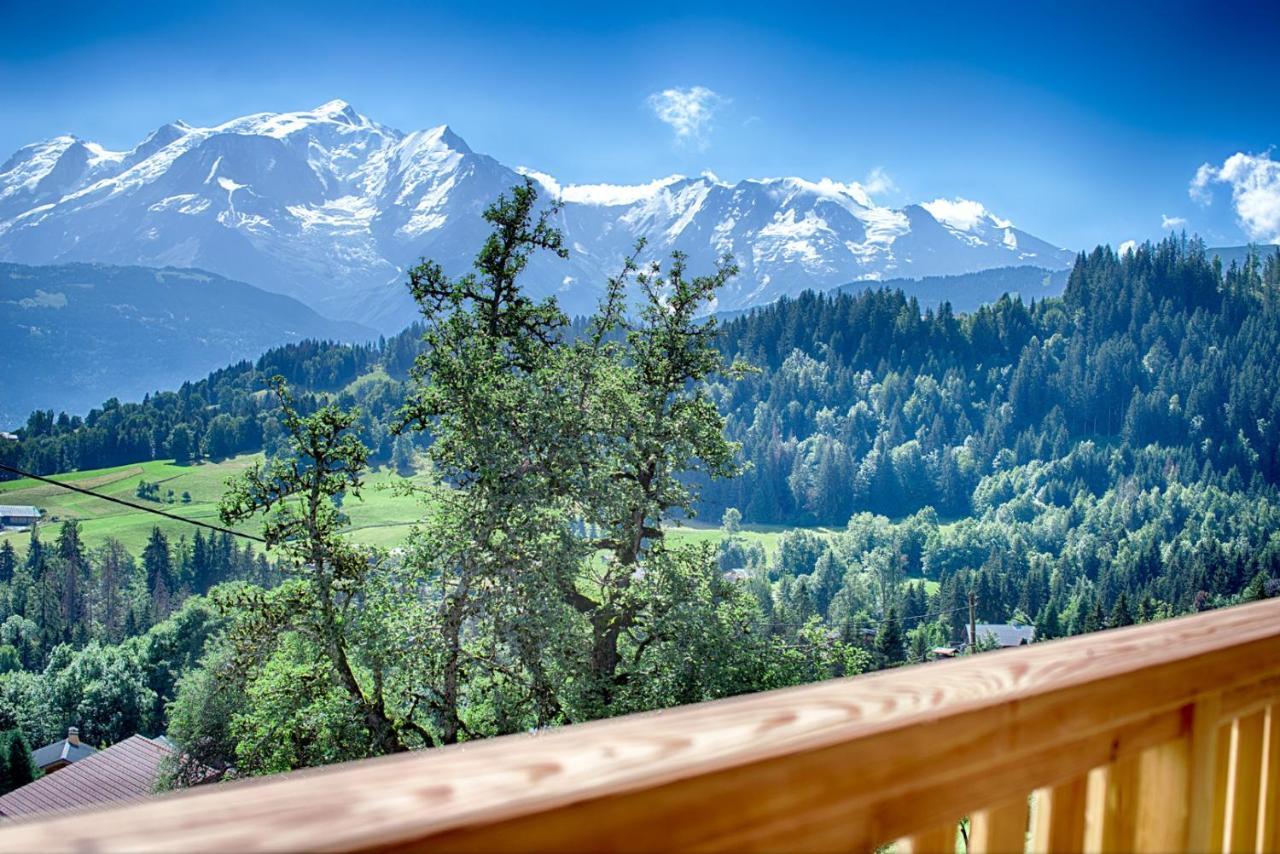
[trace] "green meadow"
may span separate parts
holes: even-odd
[[[53,476],[57,479],[100,493],[210,524],[221,524],[216,509],[228,479],[262,459],[261,453],[180,467],[167,460]],[[193,534],[196,527],[47,484],[26,479],[0,482],[0,503],[36,506],[44,511],[43,537],[51,541],[61,520],[80,519],[85,543],[95,547],[111,537],[119,540],[135,554],[141,551],[152,528],[158,526],[172,539]],[[359,499],[349,495],[343,508],[351,518],[353,541],[390,548],[403,543],[419,514],[416,499],[397,492],[393,487],[409,480],[385,468],[370,475]],[[135,493],[141,480],[158,484],[162,499],[172,490],[174,502],[141,500]],[[0,533],[0,540],[9,539],[19,551],[25,552],[29,534],[25,532]],[[233,529],[257,534],[257,526],[249,522]],[[190,494],[190,504],[182,501],[183,492]]]
[[[110,468],[56,475],[54,479],[117,498],[219,526],[217,506],[228,479],[264,458],[258,453],[218,461],[181,466],[162,460]],[[22,480],[0,482],[0,504],[32,504],[45,512],[42,534],[46,541],[54,539],[59,522],[74,518],[81,522],[83,539],[92,547],[114,537],[136,554],[140,553],[153,527],[159,526],[172,540],[195,533],[193,526],[36,481]],[[387,548],[403,545],[422,512],[417,498],[394,488],[417,479],[403,477],[386,467],[370,474],[359,498],[348,496],[342,507],[351,519],[351,539],[358,543]],[[717,543],[723,536],[717,521],[699,519],[671,523],[669,537],[679,543]],[[761,544],[770,556],[776,555],[782,534],[790,529],[782,525],[743,525],[741,537]],[[135,491],[142,480],[159,484],[160,502],[138,498]],[[20,552],[25,552],[29,536],[27,532],[0,533],[0,540],[10,540]],[[257,526],[249,522],[234,529],[257,534]],[[833,528],[813,528],[827,537],[838,530]],[[190,493],[191,503],[182,503],[183,492]],[[166,500],[171,489],[174,501]]]

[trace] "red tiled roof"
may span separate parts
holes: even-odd
[[[99,804],[140,799],[152,795],[162,760],[173,752],[169,747],[140,735],[135,735],[123,741],[34,781],[0,797],[0,817],[15,818],[81,808]]]

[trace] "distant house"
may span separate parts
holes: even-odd
[[[163,761],[175,752],[168,743],[136,735],[12,791],[0,797],[0,818],[8,820],[120,802],[143,799],[153,794],[161,774]]]
[[[1004,624],[985,624],[979,623],[976,627],[977,637],[981,639],[990,636],[994,638],[1000,648],[1016,647],[1034,642],[1035,636],[1035,627],[1028,625]],[[966,625],[966,634],[969,644],[973,645],[973,640]]]
[[[40,510],[34,506],[24,505],[0,505],[0,529],[7,528],[25,528],[30,527],[38,523],[42,515]]]
[[[68,733],[65,739],[41,747],[33,751],[32,756],[36,765],[43,773],[48,774],[93,755],[98,751],[94,748],[81,742],[78,735],[78,727],[68,727]]]
[[[18,441],[18,436],[10,432],[0,431],[0,440],[9,441]]]

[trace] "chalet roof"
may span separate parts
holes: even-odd
[[[136,735],[53,773],[40,778],[0,797],[0,817],[18,818],[87,807],[101,804],[142,799],[152,794],[159,775],[162,760],[173,753],[169,747],[140,735]]]
[[[42,513],[37,507],[29,505],[0,505],[0,516],[22,516],[39,517]]]
[[[987,624],[980,623],[975,627],[979,639],[991,634],[1002,648],[1032,643],[1035,638],[1035,627],[1030,625],[1004,624]],[[968,633],[968,627],[966,627],[966,636]],[[972,637],[968,639],[972,643]]]
[[[78,741],[74,743],[68,738],[40,747],[31,753],[36,766],[43,769],[59,761],[74,763],[86,758],[97,752],[96,748]]]

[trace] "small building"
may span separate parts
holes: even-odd
[[[1030,625],[1006,624],[986,624],[980,623],[976,626],[977,638],[993,637],[1000,648],[1016,647],[1034,642],[1035,636],[1035,627]],[[966,625],[966,634],[969,644],[973,645],[973,639],[969,634],[969,627]]]
[[[935,660],[940,659],[947,659],[957,657],[959,650],[953,647],[936,647],[931,649],[929,654],[931,658]]]
[[[139,735],[134,736],[67,766],[57,773],[47,775],[14,790],[0,797],[0,819],[8,820],[147,798],[154,793],[162,772],[164,760],[175,753],[168,744]]]
[[[15,434],[10,432],[4,431],[0,431],[0,440],[7,441],[18,441],[19,437]]]
[[[67,738],[41,747],[32,752],[34,763],[46,775],[93,755],[98,750],[80,741],[77,727],[68,727]]]
[[[36,507],[28,505],[0,505],[0,529],[13,528],[29,528],[38,523],[42,515],[41,511]]]

